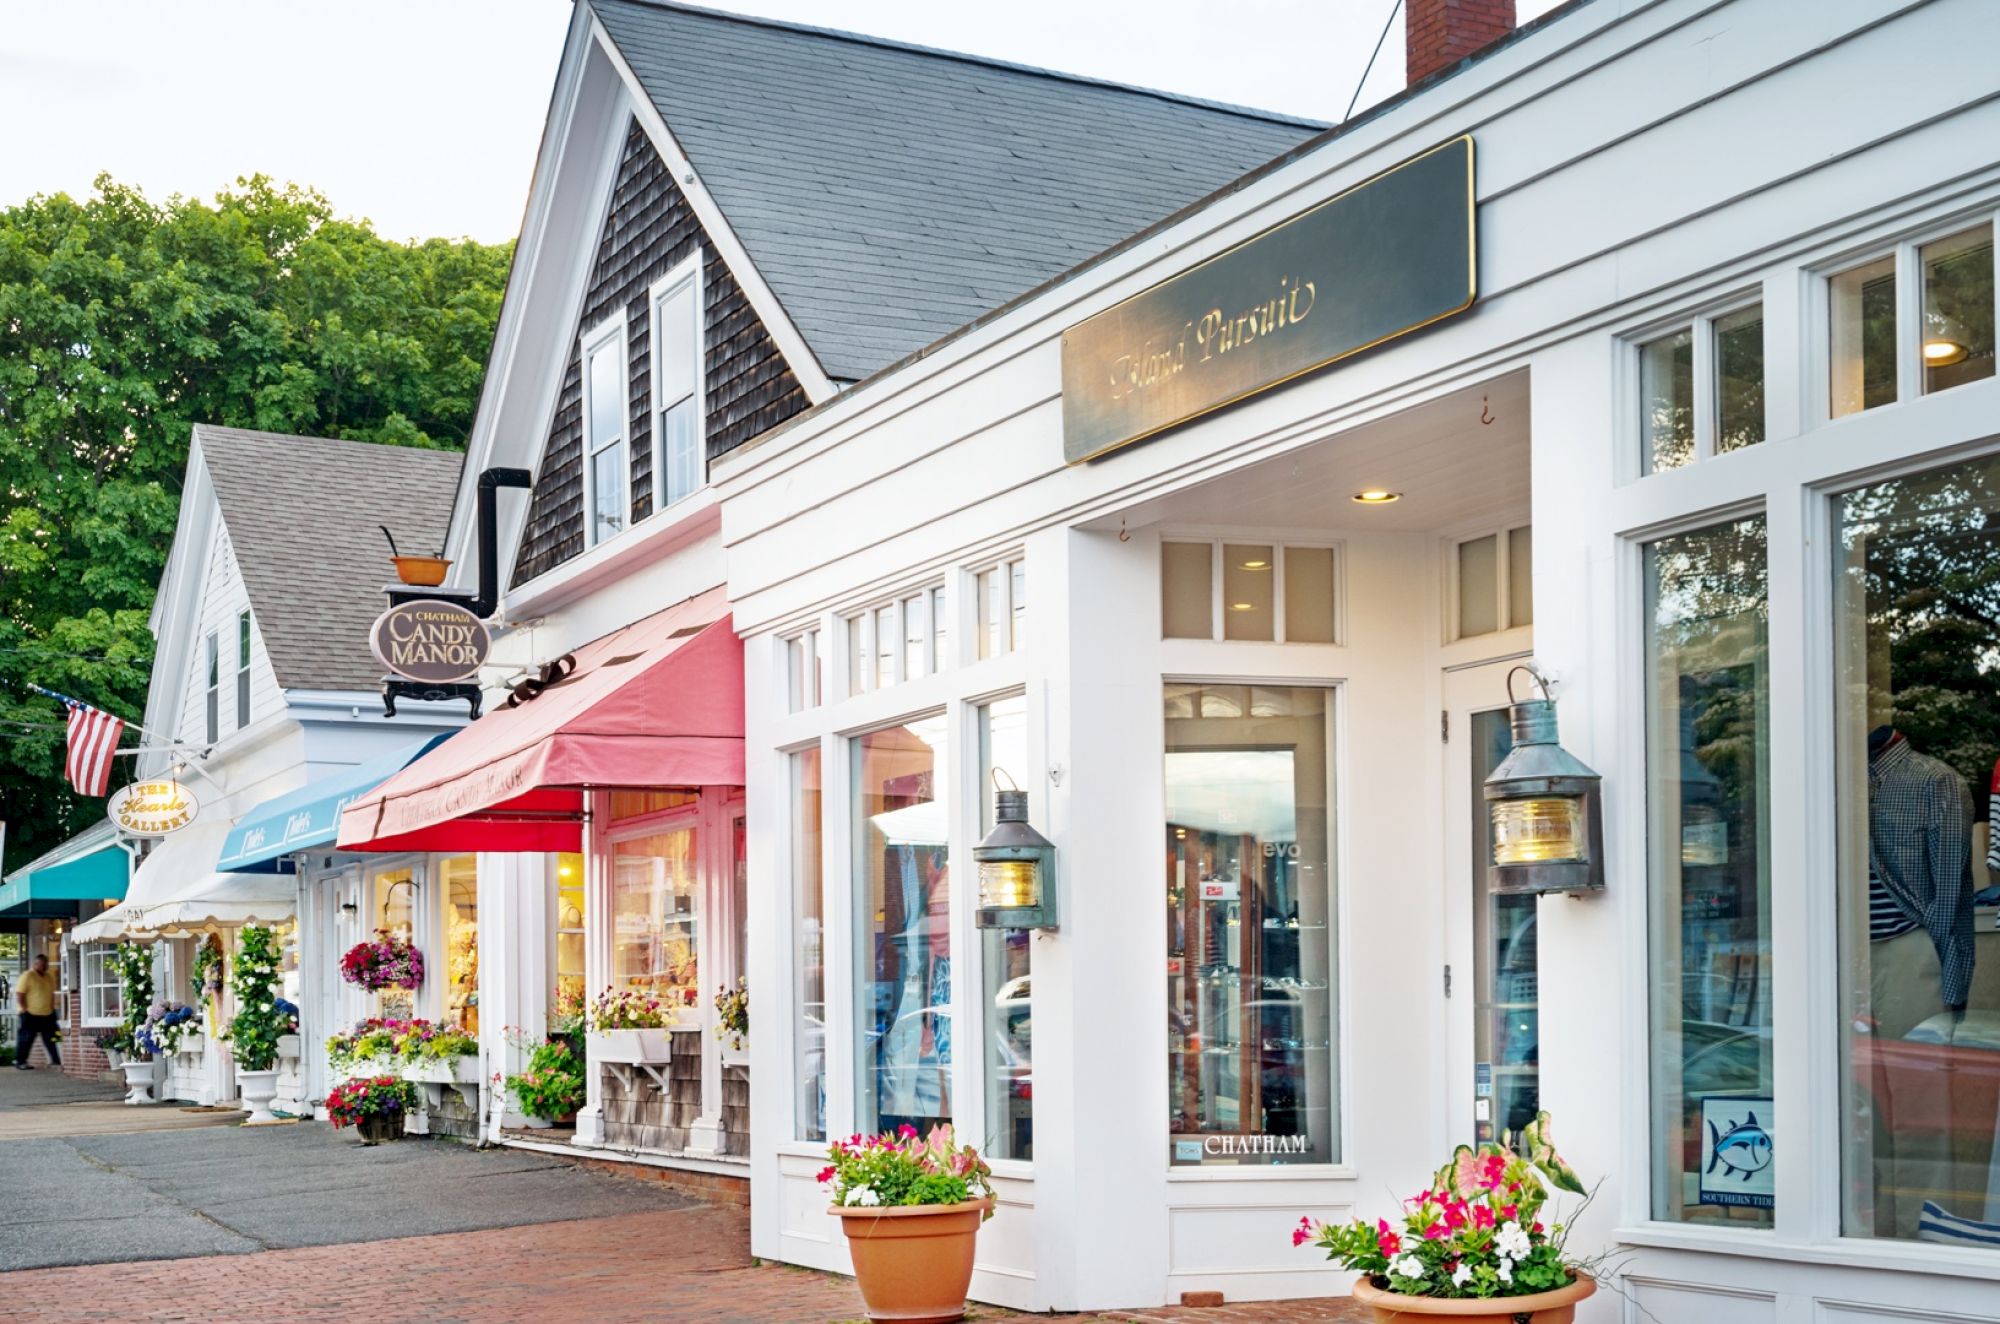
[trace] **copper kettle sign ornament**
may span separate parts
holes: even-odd
[[[396,605],[377,618],[370,630],[370,646],[379,663],[399,677],[427,684],[448,684],[472,678],[490,656],[491,638],[485,622],[463,605],[439,599],[421,599]]]

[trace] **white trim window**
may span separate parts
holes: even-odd
[[[219,637],[215,631],[206,635],[205,742],[212,744],[218,741],[220,733],[220,686]]]
[[[122,1015],[121,990],[118,976],[110,958],[114,947],[107,944],[91,944],[82,950],[81,968],[84,1022],[88,1025],[112,1025],[118,1023]]]
[[[950,668],[950,641],[944,585],[932,584],[843,617],[847,651],[847,679],[849,696],[890,688],[896,684],[938,674]]]
[[[586,335],[581,342],[583,485],[586,546],[594,546],[623,532],[629,524],[629,389],[625,317],[620,313]]]
[[[1451,609],[1446,642],[1533,625],[1532,527],[1523,525],[1453,540],[1447,564]]]
[[[1337,543],[1265,542],[1167,537],[1161,542],[1162,636],[1168,639],[1206,639],[1219,641],[1336,644],[1342,642],[1341,549]]]
[[[1988,220],[1927,239],[1905,240],[1886,253],[1835,272],[1827,278],[1829,417],[1837,418],[1992,377],[1995,371],[1993,222]]]
[[[701,261],[698,254],[679,265],[652,286],[650,298],[655,391],[653,471],[655,475],[655,509],[663,509],[692,494],[705,483],[703,402],[704,326]]]
[[[235,680],[236,722],[239,729],[249,726],[251,719],[251,667],[252,637],[250,609],[245,608],[238,615],[237,664]]]
[[[1740,302],[1719,313],[1695,317],[1673,330],[1635,345],[1641,445],[1640,473],[1660,473],[1763,442],[1767,434],[1764,351],[1764,310],[1761,301]]]

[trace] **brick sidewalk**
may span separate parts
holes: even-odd
[[[398,1240],[146,1262],[31,1270],[0,1274],[0,1322],[175,1321],[204,1324],[223,1319],[256,1319],[264,1324],[363,1319],[375,1324],[452,1324],[569,1319],[601,1324],[669,1320],[694,1324],[825,1324],[862,1319],[862,1305],[850,1279],[750,1261],[745,1210],[699,1205],[692,1208]],[[1344,1301],[1131,1311],[1059,1318],[1141,1324],[1353,1324],[1366,1318]],[[976,1322],[1034,1318],[977,1306],[968,1318]]]

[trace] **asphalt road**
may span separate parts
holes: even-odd
[[[320,1122],[270,1127],[217,1126],[202,1129],[0,1140],[0,1270],[147,1260],[353,1243],[681,1208],[693,1202],[662,1187],[585,1170],[539,1154],[417,1139],[363,1148],[351,1131],[336,1132]]]

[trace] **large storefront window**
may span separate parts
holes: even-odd
[[[790,755],[792,846],[796,994],[794,1038],[795,1126],[798,1139],[820,1141],[826,1138],[826,1067],[825,908],[822,859],[822,757],[816,746]]]
[[[986,1153],[993,1158],[1028,1160],[1033,1158],[1032,1029],[1030,978],[1032,931],[982,929],[981,1005],[984,1010]],[[993,829],[996,774],[999,786],[1027,788],[1033,784],[1027,768],[1025,696],[1015,696],[981,706],[977,711],[981,777],[977,790],[981,837]]]
[[[1165,689],[1165,891],[1169,937],[1168,968],[1170,1157],[1174,1165],[1328,1163],[1337,1160],[1337,1049],[1332,991],[1335,948],[1331,870],[1332,692],[1314,687],[1169,683]]]
[[[458,1024],[471,1033],[478,1033],[478,911],[476,856],[464,855],[443,859],[438,866],[445,907],[446,962],[445,1021]]]
[[[584,1006],[586,973],[585,960],[585,886],[583,858],[580,853],[567,852],[556,855],[554,933],[554,972],[552,1019],[565,1020],[578,1014]]]
[[[945,750],[945,720],[941,716],[918,719],[851,739],[853,876],[856,950],[856,1127],[865,1133],[909,1123],[921,1131],[952,1117],[951,948],[946,806],[938,776]]]
[[[614,912],[613,953],[614,987],[649,993],[677,1014],[690,1015],[700,998],[697,939],[699,880],[694,827],[681,827],[617,841],[611,845]]]
[[[1768,803],[1769,769],[1767,568],[1764,521],[1755,517],[1663,539],[1645,548],[1648,828],[1654,1128],[1654,1215],[1663,1220],[1769,1226],[1773,1207],[1772,991]],[[1803,1137],[1787,1152],[1803,1154]]]
[[[1836,578],[1837,718],[1845,1191],[1843,1231],[1849,1235],[2000,1245],[2000,874],[2000,858],[1987,819],[2000,791],[2000,458],[1988,458],[1851,492],[1837,502],[1840,537]]]

